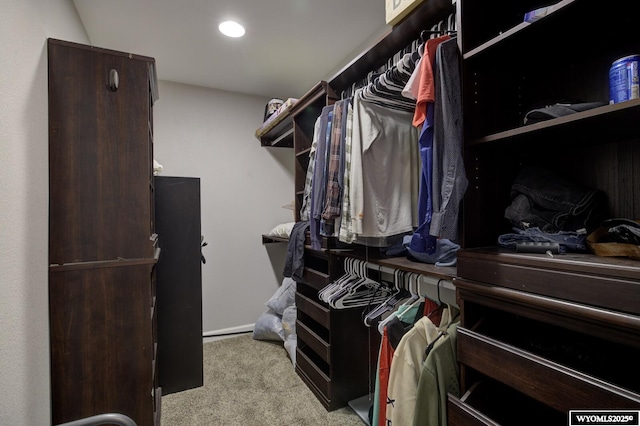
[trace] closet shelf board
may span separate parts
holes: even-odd
[[[311,148],[307,148],[301,151],[296,153],[296,157],[304,157],[305,155],[308,156],[311,150]]]
[[[540,141],[547,132],[553,132],[556,139],[567,135],[566,140],[571,140],[570,136],[575,135],[578,128],[593,139],[597,140],[620,139],[631,136],[640,111],[640,98],[629,101],[608,105],[569,115],[481,137],[467,142],[467,147],[490,143],[511,140],[515,140],[519,142],[527,142],[535,138]]]
[[[271,141],[262,139],[261,142],[263,146],[293,148],[293,127],[291,127],[291,123],[287,123],[288,129]]]
[[[293,147],[293,128],[291,112],[291,108],[276,118],[277,122],[275,125],[266,132],[257,136],[262,146],[271,147]]]
[[[523,22],[517,25],[475,48],[463,54],[463,59],[467,60],[480,53],[485,51],[495,45],[499,44],[504,41],[517,36],[523,32],[528,30],[529,26],[539,24],[539,22],[550,19],[553,15],[575,2],[577,0],[563,0],[555,5],[555,9],[546,16],[533,23]]]
[[[418,274],[451,281],[457,276],[457,267],[438,267],[432,264],[409,260],[406,256],[401,257],[385,258],[381,259],[377,258],[370,258],[361,253],[346,252],[342,254],[345,258],[354,258],[367,261],[367,262],[390,268],[408,272],[412,272]]]
[[[262,237],[262,244],[279,243],[288,243],[289,239],[287,238],[272,236],[267,235],[263,234]]]
[[[624,258],[609,258],[588,254],[575,254],[569,253],[552,257],[545,254],[522,254],[499,248],[464,249],[458,253],[458,270],[459,276],[493,285],[497,285],[527,292],[590,305],[596,304],[615,311],[632,313],[636,315],[640,314],[640,284],[637,278],[640,274],[640,264],[635,260]],[[596,302],[593,295],[598,295]]]

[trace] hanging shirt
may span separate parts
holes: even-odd
[[[419,190],[418,205],[418,228],[414,233],[409,246],[412,251],[420,253],[434,253],[436,246],[436,238],[430,235],[431,222],[433,209],[432,204],[433,155],[432,157],[433,135],[435,90],[435,82],[433,70],[437,48],[443,41],[448,40],[450,36],[445,36],[428,40],[425,45],[425,54],[421,62],[421,70],[418,98],[413,123],[419,126],[422,122],[422,129],[419,139],[419,148],[422,166]]]
[[[309,161],[305,181],[305,186],[300,214],[300,221],[309,221],[310,199],[315,163],[316,152],[320,128],[321,119],[318,117],[315,122],[312,143],[309,154]]]
[[[373,424],[378,424],[382,426],[386,425],[386,412],[388,385],[391,365],[394,351],[401,338],[394,344],[391,334],[395,324],[400,325],[404,335],[406,325],[407,330],[422,316],[423,306],[423,302],[417,305],[401,305],[393,312],[390,315],[393,319],[386,318],[385,321],[390,321],[383,329],[378,366],[378,385],[376,389],[376,394],[374,412],[374,418],[379,420]]]
[[[361,231],[356,228],[357,220],[357,216],[362,209],[363,188],[362,165],[362,142],[360,136],[361,130],[356,128],[360,125],[360,108],[361,98],[360,96],[362,89],[358,89],[354,95],[353,99],[352,128],[351,136],[347,142],[347,148],[346,165],[348,172],[348,177],[345,171],[345,201],[343,201],[343,207],[348,209],[344,217],[341,225],[345,228],[343,233],[344,237],[344,242],[351,243],[355,240],[356,234]]]
[[[353,99],[347,107],[346,130],[344,152],[343,190],[342,207],[342,211],[339,235],[340,242],[351,243],[354,241],[355,236],[352,231],[352,219],[350,213],[350,200],[349,196],[350,188],[351,159],[352,143],[353,118]]]
[[[405,98],[416,100],[418,96],[418,90],[420,79],[421,72],[421,68],[420,64],[422,59],[421,58],[416,62],[416,66],[412,74],[407,83],[402,91],[402,96],[407,97]]]
[[[379,360],[378,381],[378,385],[376,389],[377,394],[374,399],[374,411],[372,424],[375,425],[384,426],[386,422],[386,411],[387,393],[390,370],[394,349],[390,346],[386,330],[383,330],[383,334],[381,342]]]
[[[457,328],[460,322],[454,322],[447,328],[446,335],[436,341],[433,347],[429,352],[424,363],[418,384],[413,422],[413,426],[447,426],[447,393],[460,397],[459,371],[456,354]]]
[[[335,218],[339,216],[341,208],[341,189],[339,179],[342,151],[342,123],[343,117],[344,101],[338,101],[334,104],[333,119],[328,154],[328,171],[325,203],[322,218],[327,224],[327,230],[332,225]],[[331,229],[331,235],[334,230]]]
[[[325,189],[324,181],[325,173],[327,144],[326,135],[333,109],[333,106],[327,106],[322,109],[320,128],[317,145],[315,162],[310,199],[310,233],[311,245],[314,250],[321,250],[320,224],[322,209],[324,201]]]
[[[434,115],[433,161],[432,185],[433,195],[433,212],[430,230],[430,235],[456,241],[458,236],[458,220],[459,206],[468,185],[462,154],[462,127],[463,123],[461,99],[460,57],[455,37],[440,44],[436,54],[436,97]]]
[[[427,113],[419,139],[419,148],[422,166],[419,190],[418,203],[418,219],[419,223],[418,227],[413,234],[410,244],[410,249],[416,252],[423,253],[434,253],[436,246],[436,237],[430,236],[430,231],[432,216],[432,189],[433,159],[432,153],[433,135],[433,104],[430,102],[426,103]]]
[[[319,223],[320,235],[328,237],[333,234],[332,224],[327,224],[322,217],[325,207],[326,199],[326,195],[328,188],[329,168],[331,153],[331,143],[333,131],[333,125],[335,105],[330,105],[325,107],[328,111],[328,118],[324,144],[324,167],[322,171],[322,180],[319,193],[320,199],[320,203],[315,206],[317,206],[315,214]]]
[[[422,127],[426,116],[426,103],[435,101],[435,93],[433,65],[434,64],[437,48],[442,42],[450,39],[449,35],[444,36],[428,40],[425,44],[423,58],[420,62],[420,76],[417,88],[413,89],[417,93],[416,98],[416,105],[413,120],[414,127]]]
[[[411,123],[412,114],[398,109],[391,109],[357,96],[354,102],[354,120],[353,127],[349,200],[353,232],[358,236],[369,237],[384,237],[411,232],[416,222],[418,183],[420,170],[418,150],[416,148],[417,132]]]
[[[451,309],[444,309],[442,315],[440,328],[436,326],[428,317],[423,317],[404,335],[394,353],[390,372],[388,388],[387,411],[386,417],[388,425],[404,426],[413,424],[414,415],[418,385],[425,357],[425,349],[441,335],[441,331],[447,329],[451,322]]]

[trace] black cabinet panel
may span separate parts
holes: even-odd
[[[159,381],[164,395],[204,385],[203,384],[202,323],[201,227],[200,190],[200,179],[196,178],[155,176],[155,204],[156,226],[161,252],[157,267],[158,344],[159,372]]]

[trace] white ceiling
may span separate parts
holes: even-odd
[[[371,45],[390,29],[385,23],[384,0],[95,0],[73,0],[93,46],[155,57],[159,79],[268,97],[300,97],[319,80],[329,78],[367,46]],[[217,31],[218,22],[234,19],[246,27],[246,36],[233,40],[222,35]]]

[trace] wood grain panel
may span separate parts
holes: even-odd
[[[458,361],[523,393],[541,402],[562,412],[567,412],[571,409],[603,409],[636,408],[640,407],[640,395],[621,388],[509,345],[460,327],[458,331]],[[494,368],[497,364],[501,368]]]
[[[153,366],[154,344],[151,318],[152,312],[149,303],[151,289],[149,285],[151,265],[76,270],[50,273],[50,306],[64,308],[51,310],[50,314],[52,410],[53,423],[57,424],[106,412],[122,413],[132,418],[139,425],[152,425],[153,399]]]
[[[50,264],[116,259],[153,257],[153,246],[150,240],[150,215],[149,182],[151,174],[151,163],[149,145],[149,61],[131,59],[125,56],[49,42],[49,112],[50,242],[49,246]],[[113,68],[118,72],[120,84],[117,92],[108,88],[109,73]]]

